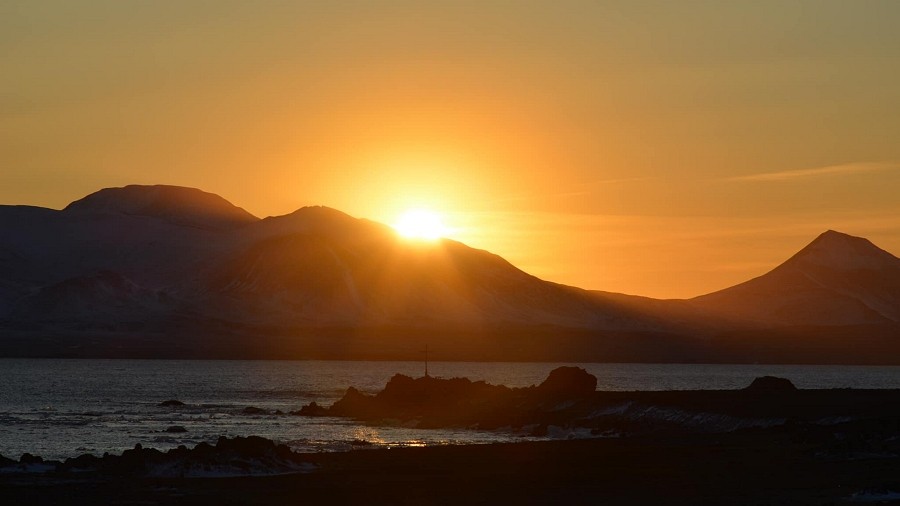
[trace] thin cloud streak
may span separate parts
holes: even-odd
[[[900,168],[900,164],[893,162],[857,162],[806,169],[801,169],[764,173],[727,178],[726,181],[741,182],[782,182],[805,178],[848,175],[895,170]]]

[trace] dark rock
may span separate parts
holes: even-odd
[[[328,413],[333,416],[358,416],[357,413],[370,413],[376,406],[374,397],[363,394],[354,387],[350,387],[342,398],[333,404]]]
[[[167,407],[180,407],[185,405],[185,403],[181,401],[173,399],[171,399],[159,403],[158,406]]]
[[[13,460],[0,455],[0,468],[7,467],[11,466],[16,464],[16,461]]]
[[[249,436],[247,437],[237,437],[230,439],[223,437],[219,438],[215,447],[218,452],[232,452],[245,457],[259,457],[264,456],[275,451],[276,445],[273,441],[257,436]]]
[[[202,442],[192,449],[182,445],[164,453],[154,448],[143,448],[139,443],[132,449],[126,450],[120,455],[105,454],[100,458],[87,454],[61,462],[45,460],[25,453],[19,463],[0,457],[0,467],[34,464],[43,464],[58,473],[89,471],[116,477],[133,476],[161,476],[179,477],[192,470],[213,468],[222,466],[234,472],[245,471],[249,474],[257,471],[282,473],[296,471],[298,464],[309,462],[306,457],[295,453],[288,447],[260,437],[250,436],[231,439],[221,437],[215,446]]]
[[[593,394],[596,387],[596,378],[580,368],[562,367],[553,371],[545,382],[538,387],[514,388],[489,384],[483,381],[473,382],[466,378],[441,379],[427,376],[416,378],[398,374],[392,377],[381,392],[373,396],[364,394],[351,387],[344,396],[330,408],[324,409],[313,403],[301,410],[299,414],[314,416],[346,416],[374,423],[384,423],[389,419],[392,423],[427,428],[450,427],[475,427],[488,430],[503,427],[520,427],[525,424],[540,423],[553,411],[552,417],[566,416],[560,412],[572,407],[561,401],[580,400]]]
[[[267,411],[261,408],[256,407],[252,406],[247,406],[249,407],[245,407],[242,411],[243,414],[252,415],[265,414],[268,412]]]
[[[166,455],[175,458],[184,457],[190,454],[190,450],[184,445],[179,445],[176,449],[171,449],[165,453]]]
[[[798,390],[789,379],[769,376],[757,377],[748,387],[743,390],[749,392],[770,393],[793,392]]]
[[[597,378],[579,367],[565,366],[552,370],[547,379],[538,386],[537,390],[540,394],[554,397],[577,398],[585,397],[589,396],[595,392],[597,384]]]
[[[43,458],[39,456],[35,456],[29,453],[23,453],[19,460],[19,463],[27,465],[32,464],[39,464],[44,462]]]
[[[292,415],[307,416],[329,416],[329,410],[319,405],[314,401],[309,404],[302,406],[300,410],[291,412]]]
[[[202,442],[195,446],[195,447],[192,451],[197,455],[201,457],[215,453],[216,448],[208,443]]]
[[[113,457],[111,460],[115,463],[115,471],[119,474],[139,473],[146,470],[146,458],[143,451],[142,445],[138,442],[133,449],[123,451],[121,457],[117,458]]]
[[[101,460],[90,454],[83,454],[77,457],[66,459],[61,467],[61,470],[65,471],[76,470],[88,470],[97,468]]]
[[[182,433],[187,432],[187,430],[184,426],[176,425],[172,425],[174,426],[169,426],[165,431],[169,433]]]

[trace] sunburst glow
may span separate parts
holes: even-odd
[[[411,239],[432,240],[436,240],[448,234],[449,230],[444,224],[440,216],[436,213],[432,211],[424,209],[411,209],[404,212],[392,226],[403,236]]]

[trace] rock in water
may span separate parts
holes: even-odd
[[[792,392],[798,390],[797,389],[790,380],[772,376],[764,376],[754,379],[753,381],[749,386],[744,389],[745,391],[767,393]]]
[[[538,392],[544,395],[550,395],[556,397],[576,398],[589,396],[596,390],[597,382],[597,378],[582,368],[570,366],[563,366],[551,371],[547,379],[537,387]]]
[[[186,404],[183,402],[178,400],[172,399],[171,399],[159,403],[158,406],[167,407],[178,407],[183,406]]]

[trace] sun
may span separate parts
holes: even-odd
[[[410,209],[401,214],[393,226],[397,230],[399,234],[406,238],[424,240],[436,240],[443,237],[449,233],[449,229],[444,224],[439,214],[426,209]]]

